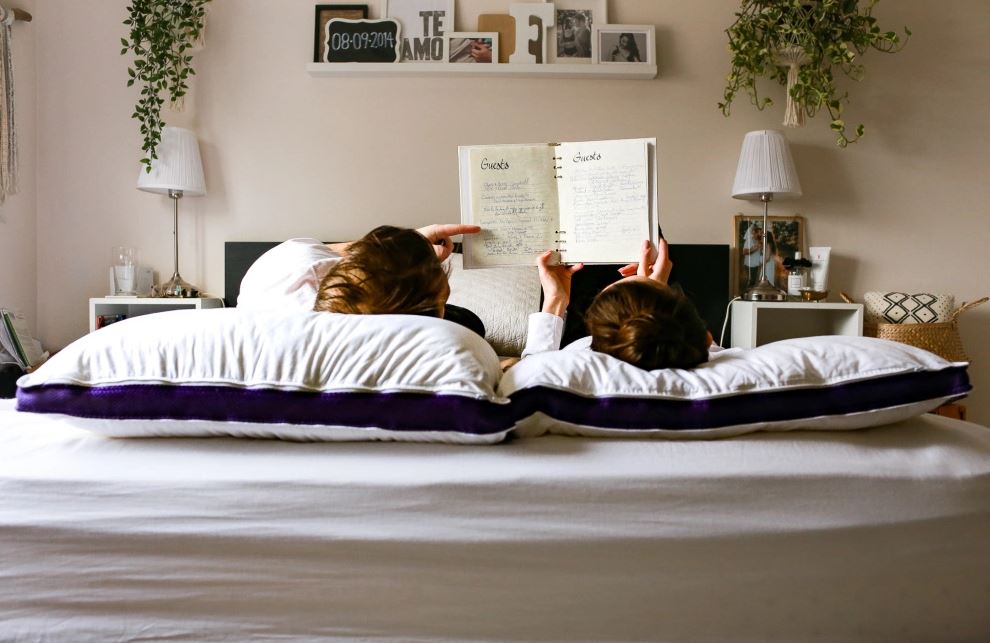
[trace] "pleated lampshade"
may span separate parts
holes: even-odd
[[[743,142],[731,195],[736,199],[759,200],[763,194],[772,194],[774,199],[801,197],[802,191],[787,141],[782,132],[775,130],[760,130],[747,133]]]
[[[140,171],[137,188],[144,191],[167,195],[169,191],[181,191],[184,196],[202,196],[206,194],[205,180],[196,134],[190,130],[168,126],[162,130],[162,137],[157,149],[157,159],[153,160],[150,174],[143,166]]]

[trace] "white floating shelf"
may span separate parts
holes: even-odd
[[[400,77],[405,76],[508,77],[611,79],[635,79],[646,80],[655,78],[658,73],[657,65],[641,64],[550,64],[478,64],[456,63],[307,63],[306,70],[313,77]]]

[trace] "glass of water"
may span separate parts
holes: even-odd
[[[123,246],[115,246],[112,251],[112,258],[111,260],[113,271],[115,290],[114,294],[119,295],[136,295],[136,276],[137,268],[136,261],[137,257],[135,248]]]

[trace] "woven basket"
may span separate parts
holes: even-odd
[[[932,352],[949,361],[958,362],[969,362],[964,350],[958,328],[958,316],[965,311],[986,303],[990,298],[985,297],[969,303],[964,303],[953,312],[948,322],[915,324],[893,324],[889,323],[871,324],[864,324],[864,335],[900,342]],[[842,298],[848,303],[855,303],[847,294],[840,293]]]

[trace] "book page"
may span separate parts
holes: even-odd
[[[32,337],[28,331],[25,319],[5,309],[0,311],[0,321],[3,325],[2,336],[2,345],[18,362],[21,367],[26,369],[38,365],[47,359],[47,354],[43,350],[40,343]]]
[[[464,267],[469,268],[514,265],[533,265],[539,253],[556,247],[558,224],[557,186],[553,159],[555,147],[541,144],[531,145],[472,146],[459,148],[460,162],[462,223],[481,225],[482,233],[464,236]]]
[[[565,231],[562,241],[562,260],[568,263],[626,263],[638,260],[640,245],[644,239],[656,240],[656,217],[652,210],[655,204],[654,183],[650,179],[649,138],[561,144],[558,149],[561,160],[560,199],[561,229]]]

